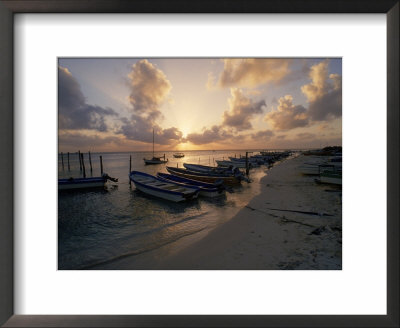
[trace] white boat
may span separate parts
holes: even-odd
[[[235,162],[224,160],[216,160],[218,166],[225,167],[231,167],[246,168],[246,163],[244,162]],[[252,168],[252,163],[248,163],[249,168]]]
[[[144,157],[144,161],[146,165],[155,164],[163,164],[168,162],[168,158],[167,160],[165,160],[165,156],[163,157],[154,157],[151,159],[145,159]]]
[[[155,164],[163,164],[168,162],[168,158],[166,161],[165,157],[165,153],[164,156],[156,157],[154,155],[154,128],[153,130],[153,155],[152,159],[148,159],[144,158],[143,159],[146,165]]]
[[[199,193],[200,189],[198,187],[190,186],[184,186],[172,183],[166,182],[151,175],[143,172],[136,171],[132,171],[129,176],[130,180],[134,183],[136,188],[141,191],[152,196],[164,199],[175,202],[179,202],[193,199],[197,197]]]
[[[73,177],[66,179],[59,179],[58,182],[58,190],[72,190],[79,189],[98,188],[102,188],[104,187],[107,180],[102,177],[88,178],[71,178]]]
[[[232,161],[234,163],[246,163],[246,158],[241,158],[229,157],[230,161]],[[248,157],[248,163],[251,163],[252,167],[259,167],[259,160]]]
[[[300,166],[299,165],[299,169],[302,174],[309,175],[320,175],[321,172],[326,171],[331,171],[329,172],[336,171],[341,171],[341,165],[325,164],[316,164],[306,163]]]
[[[176,158],[183,158],[185,156],[184,153],[180,152],[181,153],[175,153],[172,155]]]
[[[339,185],[342,185],[342,172],[340,171],[324,171],[320,174],[320,179],[318,180],[322,183],[333,184]]]
[[[183,166],[187,169],[191,171],[209,173],[220,174],[233,175],[238,172],[229,169],[228,168],[214,167],[203,165],[195,164],[183,163]]]
[[[58,179],[58,190],[67,190],[86,189],[99,188],[103,188],[108,180],[110,180],[114,182],[118,182],[118,179],[113,178],[109,177],[105,172],[103,175],[99,177],[81,178],[72,178],[72,177],[65,179]]]
[[[209,197],[218,197],[225,194],[225,187],[221,184],[212,184],[199,181],[190,179],[169,174],[161,173],[157,173],[157,177],[167,182],[171,182],[179,184],[186,186],[194,186],[200,188],[199,194],[200,196]]]

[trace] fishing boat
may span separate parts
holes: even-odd
[[[241,158],[229,157],[230,161],[234,163],[241,163],[246,164],[246,158]],[[259,160],[250,157],[249,156],[247,160],[250,165],[251,162],[252,167],[258,167],[259,165]]]
[[[183,158],[185,156],[184,153],[180,152],[181,153],[175,153],[172,155],[176,158]]]
[[[229,167],[231,166],[241,168],[246,168],[246,164],[245,162],[241,162],[237,161],[235,162],[224,160],[216,160],[217,163],[219,167]],[[248,167],[251,168],[253,167],[252,163],[248,163]]]
[[[320,173],[320,178],[315,180],[320,183],[325,183],[329,184],[342,185],[342,172],[340,171],[324,171]]]
[[[170,174],[190,179],[200,181],[211,183],[214,183],[220,180],[227,185],[239,185],[242,179],[241,176],[230,176],[224,175],[208,174],[205,172],[199,172],[191,171],[186,169],[170,167],[165,167]]]
[[[105,185],[108,179],[114,182],[118,182],[118,179],[112,178],[108,176],[108,175],[104,173],[103,175],[99,177],[81,178],[76,178],[58,179],[58,190],[66,190],[85,189],[100,188],[104,188]]]
[[[214,167],[204,165],[184,163],[183,166],[187,169],[192,171],[209,173],[213,173],[218,175],[222,174],[231,176],[229,175],[234,175],[237,171],[236,172],[232,166],[232,168],[228,168]]]
[[[164,199],[175,202],[180,202],[189,200],[197,198],[200,190],[198,187],[192,186],[185,186],[170,182],[167,182],[149,174],[142,172],[136,171],[132,171],[129,176],[130,180],[134,183],[136,188],[141,191],[149,195]]]
[[[172,182],[184,185],[185,186],[194,186],[200,188],[199,195],[206,197],[217,197],[225,194],[225,189],[222,183],[218,183],[212,184],[194,180],[182,177],[164,173],[157,173],[157,177],[168,182]]]
[[[153,155],[152,159],[148,159],[144,158],[143,159],[146,165],[157,164],[163,164],[168,162],[168,158],[166,161],[165,157],[165,153],[163,157],[155,157],[154,152],[154,128],[153,130]]]

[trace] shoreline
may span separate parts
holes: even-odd
[[[148,256],[132,255],[104,264],[97,265],[91,270],[105,270],[109,269],[124,270],[284,270],[296,269],[305,270],[323,269],[328,270],[340,270],[342,266],[341,240],[342,236],[342,218],[341,199],[338,192],[324,192],[333,188],[328,185],[319,185],[315,183],[314,176],[303,176],[296,168],[308,159],[304,155],[284,160],[267,171],[260,181],[260,191],[230,219],[210,231],[202,232],[195,236],[186,236],[170,245],[163,246],[150,261]],[[330,214],[333,216],[320,216],[286,211],[287,210],[303,211]],[[284,211],[271,210],[280,208]]]
[[[342,213],[339,194],[335,192],[325,192],[333,188],[327,185],[317,185],[312,176],[303,176],[298,172],[297,167],[308,159],[303,156],[286,160],[270,169],[260,182],[261,188],[260,193],[255,197],[231,219],[213,230],[203,238],[174,255],[166,258],[157,265],[156,269],[167,269],[242,270],[320,269],[338,270],[342,268],[341,236],[342,226]],[[328,213],[333,216],[310,215],[301,213],[271,210],[276,209],[306,211],[321,213]]]

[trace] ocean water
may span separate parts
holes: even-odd
[[[173,158],[173,152],[164,152],[170,162],[159,165],[144,165],[143,157],[151,158],[151,152],[114,153],[91,153],[92,174],[90,170],[88,153],[84,153],[86,176],[100,176],[100,166],[99,155],[103,157],[104,172],[120,180],[116,183],[108,181],[104,190],[96,190],[59,192],[58,199],[58,269],[94,269],[106,266],[110,269],[123,269],[119,264],[121,259],[128,258],[131,264],[137,262],[139,268],[150,268],[162,258],[199,239],[214,228],[230,219],[260,191],[260,179],[268,173],[265,165],[250,171],[251,183],[242,182],[241,186],[234,188],[223,197],[213,198],[201,198],[183,203],[175,203],[149,196],[137,190],[134,185],[129,185],[129,156],[132,155],[132,169],[152,174],[163,172],[168,173],[165,166],[182,167],[184,162],[214,166],[215,160],[246,153],[239,150],[231,151],[185,151],[185,157],[180,159]],[[70,171],[67,166],[67,155],[63,154],[64,170],[60,154],[58,160],[58,168],[59,178],[82,177],[79,167],[78,155],[70,152]],[[155,154],[163,156],[164,151]]]

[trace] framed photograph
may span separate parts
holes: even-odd
[[[2,88],[1,171],[4,188],[0,191],[3,210],[1,222],[1,324],[8,326],[283,326],[398,326],[398,122],[398,2],[350,2],[339,6],[335,1],[302,4],[296,1],[274,3],[186,4],[180,3],[94,1],[90,3],[1,1],[1,38]]]

